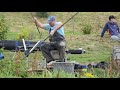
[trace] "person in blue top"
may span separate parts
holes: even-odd
[[[45,30],[47,30],[50,36],[49,40],[50,42],[42,44],[40,50],[41,48],[41,51],[43,55],[46,59],[47,64],[48,63],[52,61],[54,61],[54,60],[50,52],[50,51],[54,50],[58,50],[60,55],[60,60],[58,61],[63,62],[64,62],[65,58],[65,40],[64,27],[62,25],[64,24],[61,22],[56,22],[56,20],[55,16],[49,16],[48,19],[48,23],[44,24],[43,25],[40,21],[36,20],[38,19],[34,17],[35,22],[38,26],[39,27]]]
[[[112,15],[110,17],[109,15],[109,20],[105,25],[102,32],[101,33],[101,37],[103,37],[105,32],[108,31],[109,31],[110,37],[113,41],[114,40],[120,41],[120,32],[119,27],[115,19],[116,19],[116,17]]]

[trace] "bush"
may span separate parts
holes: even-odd
[[[37,16],[41,17],[46,18],[48,17],[48,13],[46,12],[37,12],[37,14],[36,12]]]
[[[28,35],[28,40],[33,40],[37,37],[36,36],[35,34],[34,31],[30,31]]]
[[[22,40],[24,38],[26,40],[31,40],[35,39],[35,35],[36,36],[34,32],[35,31],[30,31],[29,28],[25,27],[21,27],[23,28],[19,31],[21,32],[18,32],[18,34],[16,38],[16,40]]]
[[[8,30],[8,27],[6,23],[5,24],[4,16],[0,16],[0,40],[2,40],[6,39],[7,34]]]
[[[92,26],[88,24],[87,24],[83,27],[82,32],[83,30],[83,34],[91,34]]]
[[[24,37],[24,39],[28,39],[28,34],[29,36],[28,29],[29,28],[23,27],[18,34],[16,39],[18,40],[22,40]]]
[[[0,48],[0,54],[3,53],[4,49],[5,48]]]

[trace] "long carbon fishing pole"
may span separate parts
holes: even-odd
[[[25,55],[25,57],[24,56],[22,60],[26,57],[28,57],[29,54],[31,53],[38,45],[40,43],[41,44],[44,43],[44,41],[46,41],[51,35],[48,36],[48,37],[45,38],[43,41],[41,42],[41,40],[38,41],[28,53],[27,55]],[[69,19],[65,23],[63,23],[63,25],[60,26],[57,30],[62,27],[62,26],[65,25],[66,23],[69,22],[73,17],[75,17],[79,12],[76,13]],[[32,12],[31,14],[33,18]],[[39,28],[38,30],[40,34]],[[37,26],[37,24],[36,25]],[[38,28],[38,27],[37,28]],[[40,42],[41,42],[41,43]]]
[[[69,19],[64,23],[61,27],[63,26],[73,18],[80,12],[78,12],[76,13]],[[59,28],[58,27],[58,29],[59,29]]]

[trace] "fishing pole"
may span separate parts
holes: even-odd
[[[20,60],[22,60],[29,56],[29,55],[38,45],[39,44],[45,43],[43,42],[45,41],[51,36],[46,37],[41,43],[41,40],[40,40],[34,45],[32,49],[30,49],[30,51]]]
[[[36,27],[39,33],[41,39],[41,37],[42,33],[40,31],[36,22],[35,23]],[[31,14],[31,15],[34,20],[34,17],[32,13]]]
[[[64,23],[61,27],[64,25],[77,15],[79,12],[76,13],[69,19]],[[59,29],[59,28],[58,27],[58,29]]]

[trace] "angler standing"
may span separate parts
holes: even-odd
[[[41,46],[41,50],[43,55],[46,59],[47,64],[48,63],[52,61],[54,61],[54,60],[51,54],[50,55],[50,51],[54,50],[58,50],[60,55],[60,60],[58,61],[63,62],[64,62],[65,58],[65,40],[64,36],[65,36],[64,32],[63,23],[59,22],[56,22],[56,20],[55,16],[49,16],[48,19],[48,23],[44,24],[43,25],[40,21],[36,20],[38,19],[34,17],[35,22],[37,25],[39,27],[45,30],[47,30],[50,36],[49,41],[51,41],[47,43],[43,43]]]

